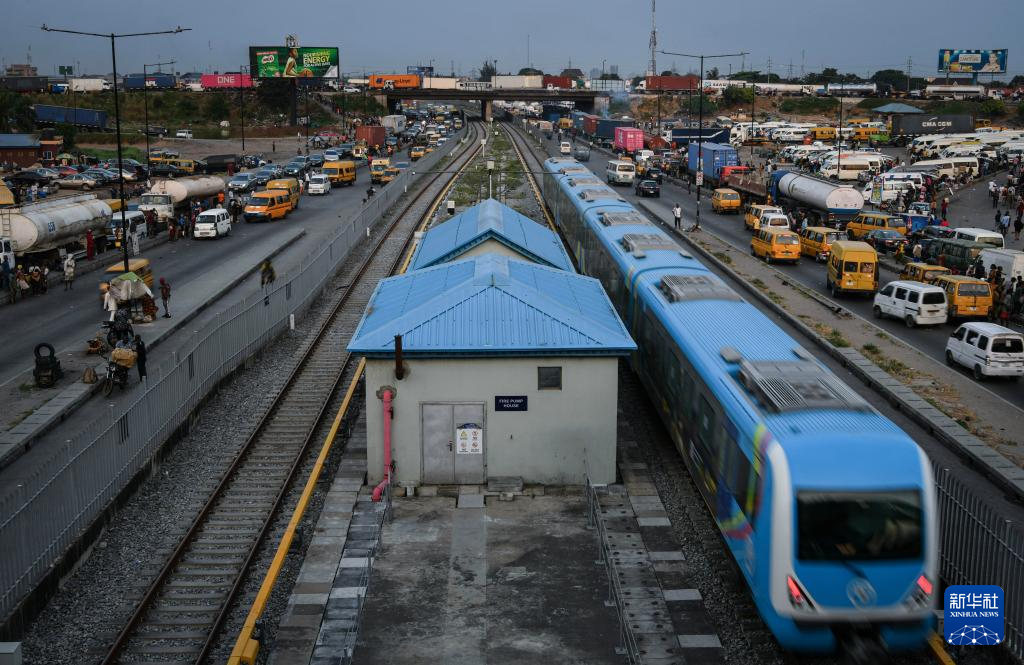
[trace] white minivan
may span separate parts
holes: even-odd
[[[566,141],[562,141],[560,144],[560,154],[565,155],[570,155],[572,151],[572,146],[570,142]]]
[[[1003,248],[1005,243],[1004,237],[999,233],[991,230],[974,227],[962,227],[954,229],[953,238],[991,245],[996,248]]]
[[[184,129],[180,129],[176,131],[175,137],[181,139],[193,139],[193,134],[192,130]]]
[[[996,324],[984,322],[970,322],[960,325],[947,342],[945,354],[946,361],[948,365],[958,364],[970,369],[977,380],[993,376],[1007,376],[1015,379],[1024,374],[1024,336],[1012,330]]]
[[[912,328],[919,325],[941,325],[947,321],[947,303],[945,291],[940,287],[913,281],[894,281],[882,288],[874,297],[873,312],[876,319],[886,316],[903,320],[908,327]]]
[[[215,208],[203,212],[197,217],[194,228],[194,238],[219,238],[231,234],[231,222],[229,212],[222,208]]]
[[[622,160],[611,160],[607,163],[606,172],[606,179],[609,184],[619,184],[632,185],[635,178],[635,166],[633,162]]]

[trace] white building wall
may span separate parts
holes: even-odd
[[[392,425],[392,453],[397,465],[396,482],[421,482],[421,402],[471,402],[484,403],[486,476],[521,476],[526,483],[557,484],[584,484],[586,458],[593,483],[615,482],[618,359],[613,357],[452,359],[420,360],[405,358],[407,373],[402,381],[395,380],[393,360],[367,360],[366,369],[367,465],[369,483],[376,484],[383,478],[383,436],[382,401],[375,396],[379,388],[387,384],[397,388]],[[562,391],[537,389],[537,367],[562,366]],[[528,412],[495,412],[494,396],[528,396]]]

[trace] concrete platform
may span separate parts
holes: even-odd
[[[614,609],[604,606],[607,589],[604,565],[595,565],[594,533],[586,529],[585,498],[578,496],[545,496],[507,501],[488,496],[484,508],[456,508],[457,498],[427,497],[395,501],[394,521],[386,526],[367,595],[354,661],[366,665],[488,664],[496,665],[538,662],[594,665],[604,663],[620,665],[623,658],[615,654],[619,629]]]

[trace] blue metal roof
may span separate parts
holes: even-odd
[[[919,114],[924,112],[923,110],[913,106],[901,103],[891,103],[886,105],[875,108],[872,112],[883,114]]]
[[[0,134],[0,148],[33,148],[40,146],[38,138],[30,134]]]
[[[599,281],[570,272],[494,254],[486,254],[399,275],[380,282],[348,347],[350,352],[370,357],[388,357],[394,354],[394,335],[403,335],[403,353],[414,356],[449,356],[626,355],[637,348],[612,306]]]
[[[489,240],[496,240],[529,260],[563,270],[574,271],[572,263],[559,238],[555,232],[493,199],[489,199],[426,231],[418,246],[408,269],[416,270],[451,261],[473,248]]]

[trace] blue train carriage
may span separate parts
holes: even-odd
[[[933,627],[934,584],[937,578],[937,523],[931,468],[926,455],[906,434],[872,408],[773,323],[614,193],[593,199],[599,190],[571,160],[546,161],[544,193],[558,225],[576,249],[581,272],[599,278],[639,346],[631,360],[705,499],[767,625],[786,650],[821,652],[881,645],[892,651],[920,649]]]

